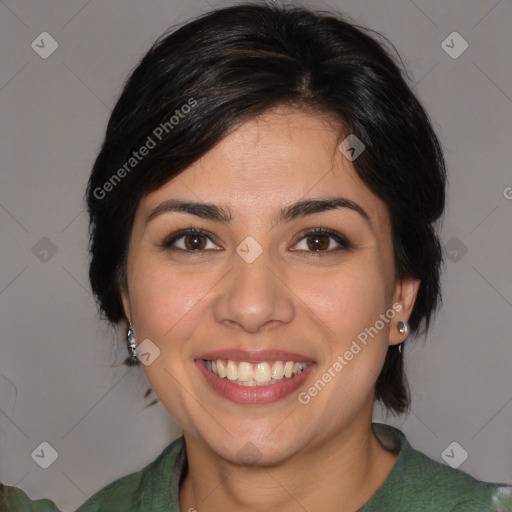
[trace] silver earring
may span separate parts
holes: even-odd
[[[397,325],[398,329],[401,334],[403,334],[406,332],[408,328],[406,323],[402,321],[399,321]]]
[[[127,332],[127,341],[128,349],[130,356],[130,358],[134,359],[138,359],[137,354],[136,342],[134,333],[133,328],[131,323],[129,323],[129,328]]]
[[[406,323],[402,321],[399,321],[397,325],[398,329],[401,334],[403,334],[407,331],[408,327]],[[404,342],[400,343],[398,347],[398,350],[401,354],[402,350],[402,347],[403,343]]]

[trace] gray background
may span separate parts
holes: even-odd
[[[155,396],[142,397],[148,385],[142,370],[118,365],[126,356],[123,333],[117,338],[98,318],[87,280],[87,218],[82,200],[87,178],[123,80],[153,42],[169,25],[228,2],[183,1],[7,0],[0,2],[0,94],[1,126],[0,226],[2,254],[0,273],[1,348],[0,371],[0,481],[23,488],[32,499],[51,498],[64,510],[72,510],[102,486],[151,462],[181,431],[161,405],[144,408]],[[512,482],[512,348],[510,332],[512,309],[511,235],[512,195],[511,149],[512,119],[512,6],[510,1],[425,0],[333,1],[314,5],[338,8],[356,22],[382,32],[396,45],[414,81],[414,88],[432,118],[446,153],[449,174],[448,205],[442,239],[449,253],[444,278],[445,305],[425,343],[421,340],[405,349],[412,392],[412,412],[407,417],[385,418],[377,406],[374,417],[401,427],[414,446],[438,461],[448,445],[456,440],[470,455],[459,468],[483,480]],[[59,457],[48,469],[42,469],[30,455],[44,440],[54,447]],[[452,59],[440,44],[455,30],[470,44],[461,56]],[[45,30],[58,42],[58,49],[44,60],[30,45]]]

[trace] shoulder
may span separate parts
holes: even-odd
[[[401,452],[390,474],[369,504],[368,512],[375,509],[371,508],[375,502],[376,507],[389,506],[397,512],[401,511],[420,510],[424,512],[512,512],[512,486],[498,483],[483,482],[462,471],[436,461],[411,446],[403,433],[396,428],[378,423],[374,430],[379,439],[383,439],[387,447],[394,445]]]
[[[179,477],[186,459],[185,445],[183,435],[166,447],[157,458],[140,470],[120,478],[109,484],[96,493],[79,507],[75,512],[102,512],[106,510],[110,512],[127,512],[143,510],[152,510],[158,508],[174,499],[173,495],[179,488]]]
[[[411,496],[411,501],[415,500],[424,505],[430,503],[431,510],[457,512],[512,512],[512,486],[498,483],[493,483],[481,481],[462,471],[445,465],[432,459],[421,452],[414,450],[410,456],[408,476],[408,490],[410,495],[420,490],[415,497]]]
[[[114,481],[102,488],[80,506],[76,512],[98,512],[106,510],[114,512],[127,512],[133,510],[137,510],[136,506],[144,486],[148,486],[148,476],[153,463],[138,471],[122,477]]]
[[[133,512],[158,509],[163,510],[166,504],[178,502],[179,479],[186,462],[185,439],[181,436],[165,447],[159,456],[140,470],[122,477],[107,485],[91,497],[76,510],[76,512]],[[55,503],[49,499],[31,500],[25,492],[15,487],[5,486],[0,483],[0,512],[60,512]]]
[[[0,510],[3,512],[60,512],[54,502],[47,499],[31,500],[25,492],[18,488],[10,486],[6,486],[0,483]]]

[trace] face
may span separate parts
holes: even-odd
[[[340,126],[321,117],[282,107],[243,124],[197,162],[156,191],[143,198],[138,206],[131,236],[128,263],[128,290],[123,290],[124,311],[134,326],[140,352],[149,364],[142,366],[154,392],[190,438],[204,444],[204,448],[230,461],[240,462],[250,441],[260,463],[276,463],[370,423],[375,383],[383,364],[388,345],[405,340],[396,327],[397,320],[407,321],[419,283],[412,280],[395,281],[390,219],[385,204],[366,187],[339,148]],[[216,219],[210,210],[176,211],[168,201],[205,202],[221,210]],[[341,207],[289,209],[296,202],[342,198]],[[201,232],[183,232],[192,228]]]

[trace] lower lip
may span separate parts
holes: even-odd
[[[235,384],[226,378],[221,378],[207,369],[204,360],[199,359],[194,361],[205,377],[209,385],[220,395],[234,402],[241,404],[263,404],[277,401],[289,395],[298,389],[313,370],[315,363],[310,364],[303,372],[290,378],[281,381],[277,383],[263,386],[243,386]]]

